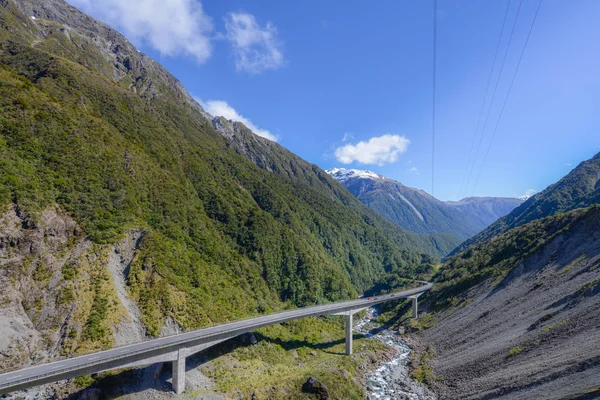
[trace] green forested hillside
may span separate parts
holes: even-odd
[[[68,211],[96,243],[114,243],[127,229],[142,229],[145,233],[139,256],[133,261],[127,284],[138,303],[150,333],[158,334],[167,314],[187,328],[283,307],[282,302],[298,305],[352,297],[392,271],[412,277],[427,272],[433,259],[420,251],[439,252],[437,240],[408,233],[387,222],[358,203],[340,185],[324,176],[324,184],[314,185],[260,168],[232,149],[227,139],[217,132],[173,77],[151,60],[137,52],[122,36],[57,0],[42,2],[0,2],[0,204],[16,204],[34,227],[37,212],[55,204]],[[84,22],[92,28],[86,31],[77,30]],[[23,10],[37,13],[34,22]],[[325,173],[317,169],[310,175],[323,177]]]
[[[438,310],[451,305],[457,296],[461,295],[477,285],[489,279],[502,279],[525,260],[536,254],[559,235],[564,234],[568,235],[573,226],[596,226],[600,218],[600,205],[594,205],[584,209],[577,209],[564,213],[560,212],[548,217],[536,220],[519,227],[512,229],[485,242],[471,246],[465,251],[448,259],[434,277],[436,284],[431,296],[434,300],[433,309]],[[566,257],[570,254],[557,254],[556,256]],[[597,234],[589,231],[589,238]]]
[[[504,217],[499,220],[477,235],[461,244],[452,253],[456,254],[472,245],[481,243],[497,235],[534,220],[553,215],[558,212],[563,212],[579,208],[587,207],[593,204],[600,204],[600,152],[590,159],[582,162],[568,174],[556,183],[551,185],[541,192],[536,194]]]

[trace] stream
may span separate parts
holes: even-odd
[[[379,340],[397,350],[396,355],[389,361],[379,366],[374,372],[367,376],[367,398],[370,400],[401,400],[405,399],[416,400],[435,400],[436,396],[430,391],[423,387],[423,385],[410,378],[409,374],[408,361],[411,349],[402,337],[395,330],[389,329],[384,329],[375,334],[371,333],[373,329],[378,328],[378,325],[372,322],[373,318],[377,317],[378,313],[374,308],[368,308],[366,317],[358,321],[354,326],[354,330],[373,340]]]

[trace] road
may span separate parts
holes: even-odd
[[[108,350],[34,366],[10,372],[0,375],[0,394],[83,375],[123,367],[129,364],[177,352],[181,349],[192,348],[201,345],[224,340],[267,326],[305,317],[335,314],[368,307],[388,301],[414,296],[422,293],[430,289],[433,284],[422,282],[424,286],[395,293],[360,299],[307,307],[265,315],[156,339],[149,340]]]

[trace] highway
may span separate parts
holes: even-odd
[[[196,348],[200,350],[218,342],[267,326],[305,317],[337,314],[362,309],[385,302],[419,295],[431,288],[432,284],[422,281],[423,286],[395,293],[360,299],[307,307],[260,316],[187,332],[166,337],[149,340],[108,350],[29,367],[0,375],[0,394],[61,380],[111,369],[122,368],[136,362],[142,364],[146,359],[149,364],[155,362],[174,361],[181,350]],[[193,354],[189,352],[183,356],[184,366],[186,356]]]

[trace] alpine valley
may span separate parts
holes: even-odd
[[[434,282],[430,290],[419,298],[419,317],[412,318],[411,302],[389,295],[387,303],[357,314],[352,351],[346,355],[345,340],[352,337],[351,314],[303,318],[266,326],[190,355],[183,364],[186,392],[175,394],[171,362],[116,369],[37,386],[2,396],[12,399],[362,399],[375,395],[368,382],[383,371],[400,371],[392,379],[394,393],[415,399],[588,399],[600,395],[600,154],[582,163],[561,180],[527,200],[504,198],[469,198],[447,203],[370,171],[334,169],[327,172],[268,139],[257,136],[241,122],[209,114],[164,67],[136,49],[124,36],[62,0],[0,0],[0,374],[134,343],[267,314],[358,298],[361,307],[378,295],[420,285],[413,280]]]

